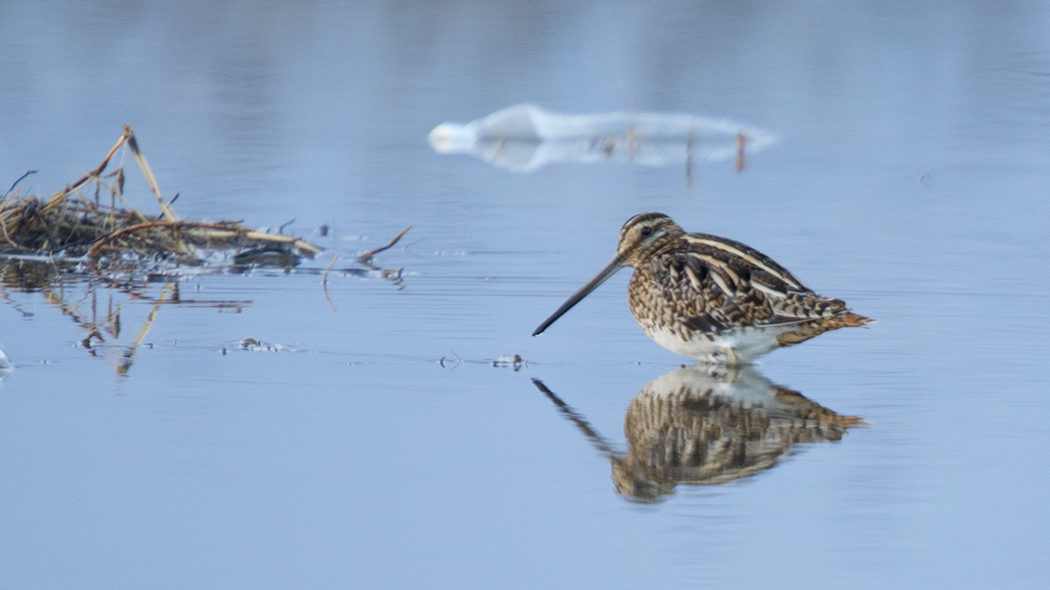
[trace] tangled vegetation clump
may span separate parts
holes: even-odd
[[[240,225],[240,221],[224,221],[209,223],[184,220],[176,215],[170,202],[165,202],[147,161],[140,150],[132,128],[125,124],[121,137],[105,156],[100,165],[69,186],[45,199],[30,195],[23,195],[15,189],[20,179],[0,199],[0,255],[45,255],[64,258],[86,258],[93,263],[106,258],[172,259],[182,262],[201,264],[202,260],[197,255],[197,248],[216,250],[282,250],[310,256],[319,252],[318,248],[296,238],[262,232]],[[128,205],[123,193],[125,174],[122,165],[104,175],[112,157],[124,146],[130,149],[160,208],[160,215],[147,215]],[[108,204],[103,202],[103,195],[108,196]],[[93,195],[85,195],[93,187]]]

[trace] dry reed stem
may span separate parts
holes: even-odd
[[[107,166],[111,158],[122,145],[127,141],[130,128],[126,126],[124,133],[109,151],[97,168],[85,175],[75,183],[54,194],[45,207],[45,209],[49,210],[57,206],[68,195],[76,191],[93,179],[97,179],[102,172]]]
[[[393,240],[384,246],[369,251],[359,256],[358,260],[364,263],[370,263],[373,256],[394,246],[413,226],[410,225],[396,236]]]
[[[292,244],[297,248],[315,254],[320,253],[320,249],[304,241],[288,236],[279,235],[264,233],[253,231],[249,231],[244,234],[246,238],[281,243]]]
[[[141,230],[166,227],[178,230],[184,229],[207,230],[210,237],[219,238],[233,237],[239,234],[251,239],[292,244],[296,247],[315,254],[319,252],[318,248],[295,238],[257,232],[250,228],[222,223],[212,223],[177,221],[152,221],[123,228],[112,233],[98,241],[87,251],[86,256],[91,257],[95,256],[102,247],[112,241]]]
[[[98,241],[87,251],[86,256],[91,257],[96,255],[101,247],[110,242],[121,237],[141,230],[162,227],[168,227],[178,229],[186,228],[209,229],[222,230],[247,233],[251,231],[250,229],[222,224],[214,224],[190,222],[166,221],[152,221],[123,228],[112,233]]]
[[[124,124],[124,135],[127,139],[127,142],[146,180],[158,203],[164,216],[167,221],[176,221],[176,217],[170,208],[163,200],[159,186],[146,159],[142,153],[138,145],[133,131],[130,125]]]
[[[240,239],[291,245],[310,256],[321,252],[319,248],[297,238],[259,232],[230,221],[211,223],[183,221],[164,200],[155,177],[130,125],[124,125],[122,134],[97,167],[43,202],[32,196],[18,198],[13,189],[26,175],[19,179],[0,199],[0,244],[24,251],[78,250],[89,245],[87,256],[95,258],[106,245],[141,231],[164,228],[168,230],[137,236],[134,244],[125,244],[127,251],[143,254],[170,253],[193,255],[195,245]],[[123,163],[105,178],[114,178],[111,184],[103,181],[102,176],[117,151],[126,145],[131,151],[162,212],[161,219],[152,218],[135,209],[123,195],[124,173]],[[100,188],[108,189],[111,197],[108,211],[100,210],[98,195]],[[97,183],[93,200],[79,192],[91,182]],[[367,257],[392,246],[404,232],[388,245],[370,252]],[[117,209],[118,198],[126,208]],[[232,248],[232,244],[217,247]]]
[[[17,243],[12,240],[7,231],[5,220],[7,219],[0,219],[0,228],[3,232],[5,240],[13,247],[17,249],[19,247]]]
[[[4,193],[5,203],[7,202],[9,195],[13,195],[12,194],[19,183],[26,178],[31,175],[38,172],[35,170],[29,170],[12,183],[8,190]],[[3,204],[0,204],[0,208],[2,208]]]

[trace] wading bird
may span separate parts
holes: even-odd
[[[629,265],[635,269],[628,288],[628,301],[631,312],[646,334],[662,346],[679,354],[702,361],[723,364],[746,363],[777,348],[797,344],[831,330],[846,327],[863,326],[873,320],[851,312],[843,301],[822,296],[809,289],[788,271],[765,255],[739,242],[707,234],[687,233],[666,214],[648,212],[631,217],[620,231],[617,254],[601,271],[574,294],[533,332],[538,335],[621,268]]]

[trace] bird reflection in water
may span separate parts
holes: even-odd
[[[848,428],[864,423],[860,417],[840,415],[792,390],[774,384],[750,366],[734,367],[701,364],[672,371],[648,383],[630,404],[623,423],[629,449],[625,453],[617,450],[589,424],[587,420],[538,380],[533,381],[610,461],[616,491],[626,499],[635,502],[659,502],[673,492],[677,485],[719,485],[746,478],[774,466],[798,444],[841,440]]]

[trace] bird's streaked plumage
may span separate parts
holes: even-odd
[[[669,217],[660,213],[649,212],[634,216],[621,228],[617,253],[613,260],[538,327],[533,335],[539,334],[622,267],[631,266],[635,270],[628,287],[628,301],[632,313],[645,332],[657,343],[677,353],[703,361],[731,364],[749,361],[776,348],[797,344],[830,330],[867,324],[872,320],[851,312],[843,301],[822,296],[812,291],[787,270],[762,253],[739,242],[707,234],[686,233]]]

